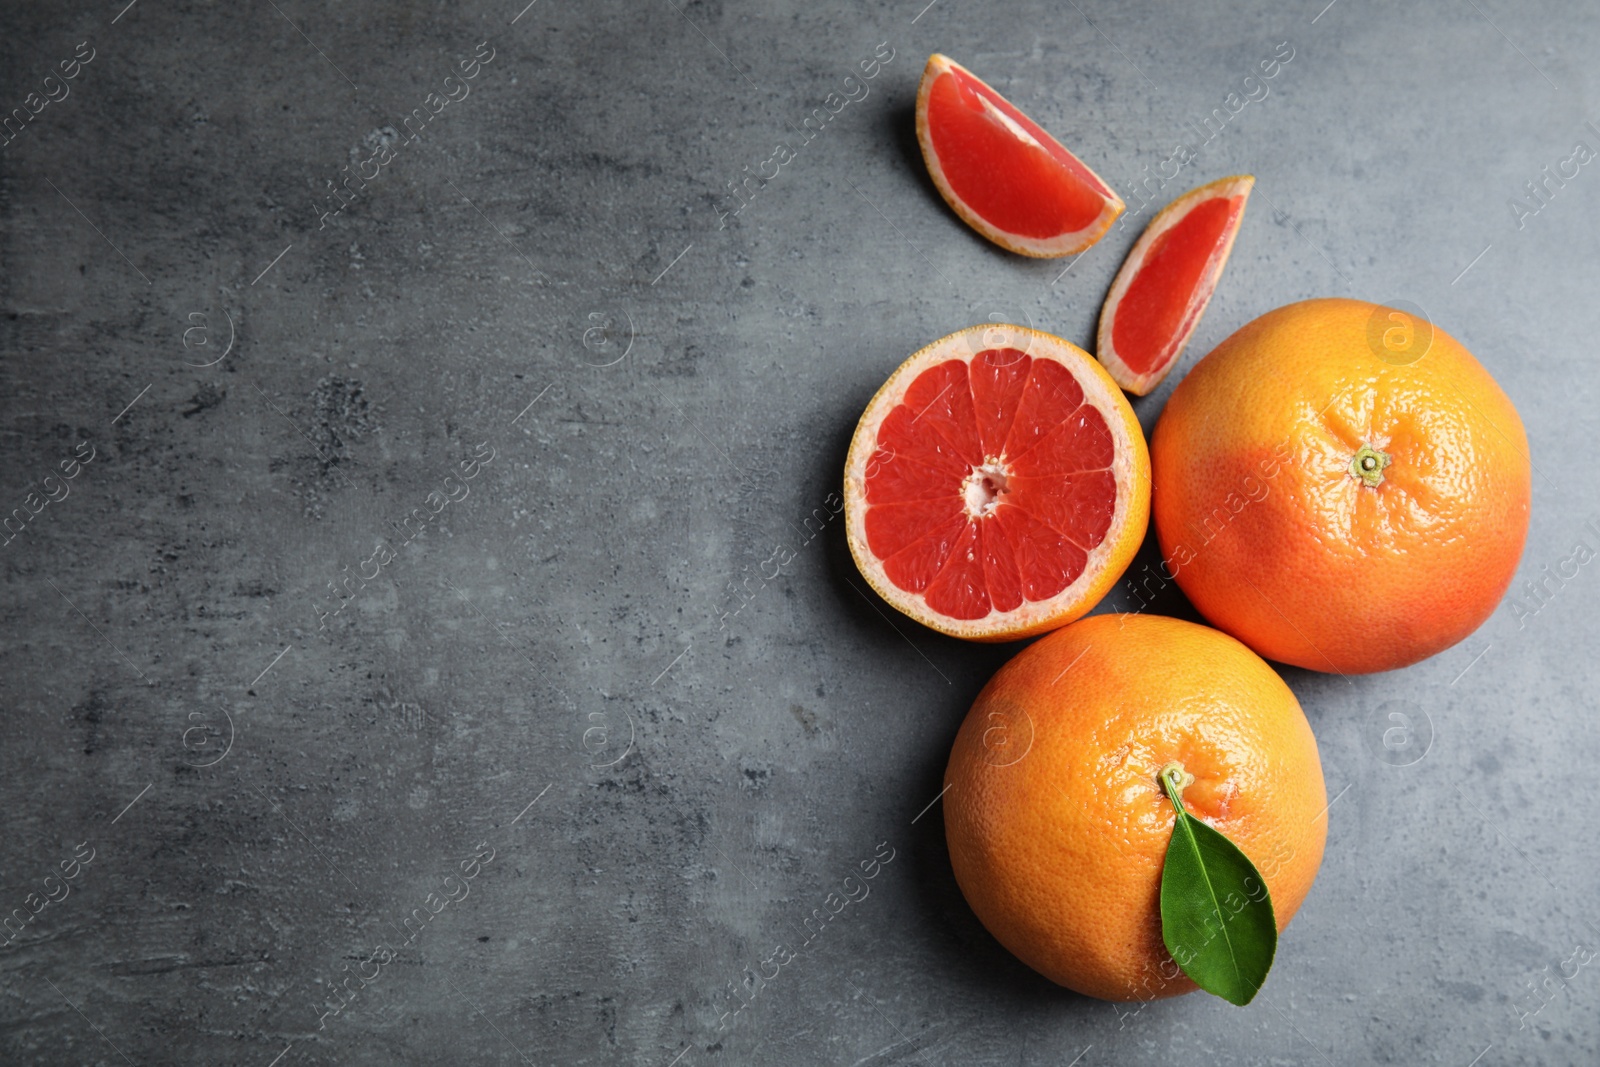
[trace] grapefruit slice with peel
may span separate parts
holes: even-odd
[[[1132,407],[1103,368],[1081,349],[1063,339],[1022,327],[987,323],[953,333],[916,352],[895,371],[869,403],[855,432],[846,462],[844,498],[848,544],[862,573],[882,598],[915,620],[951,636],[983,641],[1011,640],[1055,629],[1087,613],[1122,575],[1145,536],[1149,514],[1150,470],[1146,444]]]
[[[936,53],[929,58],[920,83],[916,107],[916,133],[929,174],[945,200],[964,221],[988,239],[1015,253],[1045,258],[1075,254],[1095,244],[1124,209],[1124,202],[1086,165],[986,83],[944,55]]]
[[[1116,276],[1102,310],[1098,328],[1097,355],[1115,381],[1126,391],[1142,396],[1154,389],[1173,367],[1204,312],[1231,251],[1255,178],[1242,175],[1223,178],[1188,192],[1158,213],[1133,247]]]

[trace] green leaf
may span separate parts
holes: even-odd
[[[1184,811],[1181,790],[1193,780],[1175,764],[1161,771],[1161,779],[1178,815],[1164,862],[1160,899],[1163,941],[1175,962],[1198,987],[1243,1007],[1257,994],[1273,962],[1277,938],[1275,916],[1266,883],[1249,858],[1222,834]]]

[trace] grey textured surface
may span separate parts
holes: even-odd
[[[93,458],[2,552],[0,912],[24,909],[64,861],[77,876],[0,951],[0,1059],[7,1063],[440,1064],[1566,1064],[1600,1060],[1600,930],[1587,912],[1597,881],[1594,572],[1569,560],[1596,512],[1595,278],[1600,180],[1587,165],[1539,204],[1523,188],[1596,132],[1600,15],[1580,3],[1252,4],[729,3],[316,5],[302,1],[48,5],[13,2],[0,35],[0,107],[20,107],[85,40],[94,56],[0,153],[4,342],[0,500],[7,515],[83,442]],[[992,80],[1125,194],[1284,41],[1294,56],[1156,200],[1234,171],[1260,178],[1226,277],[1183,360],[1187,366],[1248,318],[1296,298],[1342,294],[1418,304],[1491,367],[1525,415],[1537,468],[1533,526],[1515,597],[1463,645],[1395,675],[1349,679],[1286,671],[1318,734],[1332,801],[1326,861],[1261,998],[1242,1011],[1200,994],[1131,1013],[1054,988],[1005,954],[973,919],[949,870],[936,796],[952,734],[981,683],[1013,651],[947,641],[869,603],[830,512],[849,431],[870,393],[911,349],[997,311],[1088,345],[1104,291],[1147,211],[1072,265],[1009,257],[971,234],[937,199],[916,156],[909,115],[923,59],[942,49]],[[724,184],[755,168],[883,42],[894,57],[736,217]],[[761,962],[886,841],[871,889],[744,1003]],[[326,188],[387,144],[393,157],[337,216]],[[404,118],[447,91],[457,96],[410,141]],[[322,1016],[337,984],[379,971],[342,1012]],[[492,57],[469,82],[445,82],[484,40]],[[1171,384],[1137,405],[1148,430]]]

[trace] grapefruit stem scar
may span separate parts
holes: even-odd
[[[1194,776],[1186,771],[1180,763],[1172,762],[1163,767],[1158,774],[1167,794],[1176,808],[1181,812],[1183,808],[1182,803],[1182,792],[1195,781]]]
[[[1388,453],[1375,449],[1368,445],[1364,445],[1355,454],[1351,461],[1350,470],[1351,475],[1363,482],[1366,486],[1375,488],[1383,482],[1383,470],[1391,464],[1392,458]]]

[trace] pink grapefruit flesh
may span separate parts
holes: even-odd
[[[1099,320],[1098,357],[1121,388],[1140,396],[1152,391],[1174,366],[1209,301],[1232,248],[1254,180],[1251,176],[1232,176],[1198,188],[1177,199],[1154,218],[1127,257],[1112,286]]]
[[[1136,418],[1115,384],[1088,355],[1060,338],[1008,325],[1011,344],[993,345],[994,324],[983,324],[945,338],[912,356],[875,396],[858,426],[847,463],[845,499],[849,542],[864,575],[885,599],[921,622],[952,635],[982,640],[1006,640],[1055,628],[1088,612],[1123,571],[1143,537],[1148,515],[1148,458]]]
[[[919,89],[916,112],[917,132],[925,162],[940,193],[961,218],[984,236],[1011,251],[1038,257],[1055,257],[1081,252],[1100,238],[1124,208],[1123,201],[1086,165],[986,83],[947,57],[936,53],[929,58]]]

